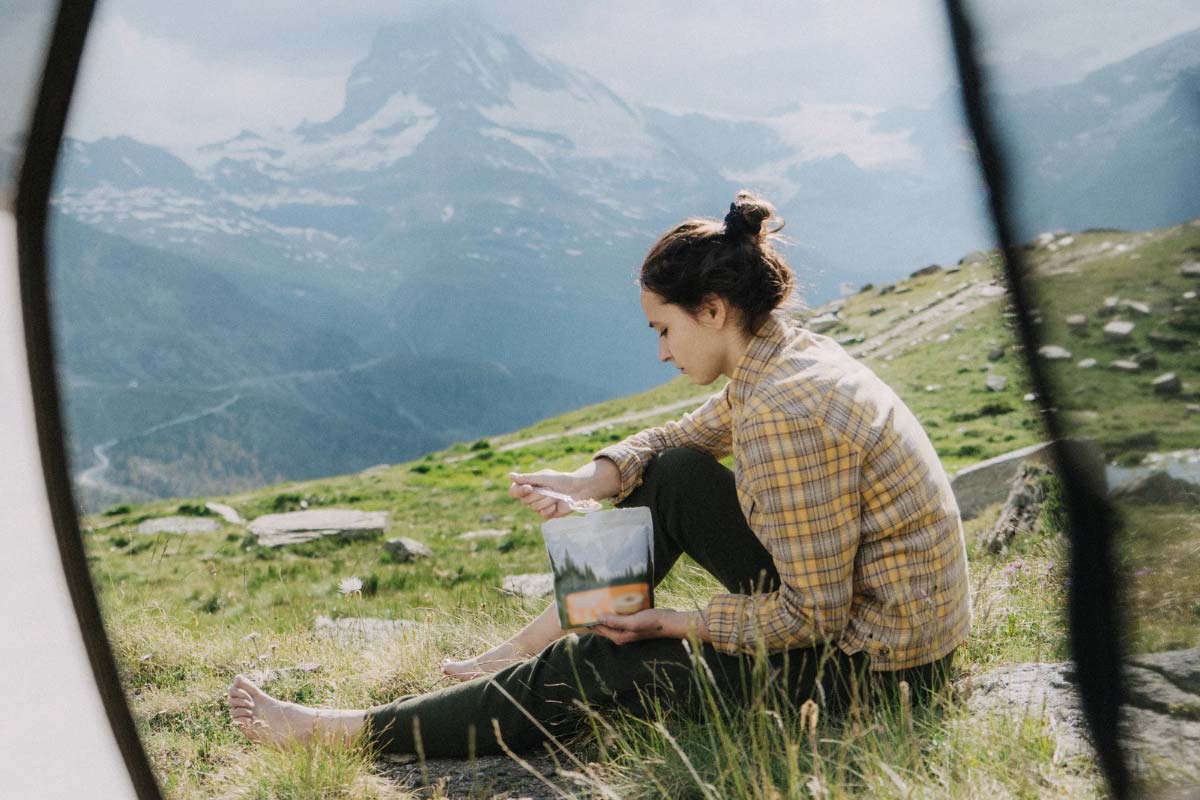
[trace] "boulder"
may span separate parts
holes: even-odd
[[[1114,489],[1111,493],[1112,499],[1136,505],[1190,504],[1200,503],[1200,485],[1175,478],[1163,470],[1156,470],[1148,474],[1138,477]]]
[[[1101,307],[1096,312],[1097,315],[1103,317],[1114,316],[1119,310],[1119,298],[1115,296],[1111,296],[1105,298]]]
[[[411,628],[417,627],[420,623],[411,620],[349,617],[334,619],[324,616],[317,616],[313,631],[318,638],[336,640],[344,644],[354,644],[375,643],[388,640]]]
[[[1156,346],[1168,351],[1175,352],[1185,349],[1192,342],[1189,339],[1160,331],[1153,331],[1148,334],[1147,339]]]
[[[1124,665],[1124,681],[1127,697],[1122,712],[1122,741],[1135,755],[1135,762],[1147,760],[1193,763],[1195,753],[1200,751],[1200,696],[1194,683],[1200,658],[1200,648],[1130,657]],[[1086,724],[1079,704],[1074,671],[1071,663],[1030,663],[1004,667],[960,681],[955,687],[966,697],[966,706],[972,714],[1001,714],[1017,720],[1031,715],[1044,718],[1055,741],[1056,756],[1090,755]]]
[[[433,551],[425,543],[406,537],[391,538],[385,542],[384,548],[396,562],[407,562],[420,558],[433,557]]]
[[[1151,369],[1157,368],[1159,364],[1158,355],[1154,351],[1149,350],[1142,351],[1134,355],[1131,360],[1135,361],[1141,367]]]
[[[895,291],[895,284],[887,284],[879,287],[877,291],[878,295],[881,296],[889,294]]]
[[[1044,345],[1038,349],[1039,356],[1047,360],[1069,360],[1072,356],[1071,352],[1060,346],[1056,345]]]
[[[912,272],[910,276],[912,278],[917,278],[941,272],[942,268],[939,264],[931,264],[927,266]]]
[[[1000,360],[1005,354],[1005,347],[998,347],[989,351],[986,357],[989,362],[994,362]]]
[[[1105,338],[1111,341],[1126,341],[1130,338],[1135,326],[1132,322],[1117,320],[1112,320],[1104,326],[1103,331]]]
[[[895,287],[894,292],[896,294],[903,294],[908,293],[912,291],[912,287],[905,285],[900,285]]]
[[[1007,386],[1008,380],[1006,376],[995,374],[989,374],[984,381],[987,389],[994,392],[999,392],[1004,390]]]
[[[552,594],[554,590],[554,579],[552,573],[534,573],[504,576],[502,590],[506,593],[522,597],[531,598],[543,597]]]
[[[245,521],[235,509],[227,505],[215,502],[209,502],[205,504],[205,508],[221,517],[228,523],[238,525],[242,525]]]
[[[1097,364],[1097,359],[1089,357],[1081,360],[1077,363],[1077,367],[1083,369],[1089,369],[1093,367]]]
[[[1053,468],[1053,456],[1049,442],[1045,442],[1003,454],[962,469],[953,476],[951,485],[963,520],[975,518],[988,506],[1005,501],[1023,464],[1034,463]],[[1067,439],[1064,444],[1075,452],[1076,460],[1084,464],[1090,480],[1098,486],[1101,492],[1106,485],[1103,453],[1094,441],[1083,439]]]
[[[1066,325],[1073,330],[1077,330],[1086,329],[1088,322],[1088,317],[1083,314],[1070,314],[1065,319]]]
[[[988,552],[1000,553],[1017,534],[1035,530],[1045,496],[1042,480],[1049,472],[1048,468],[1032,463],[1023,463],[1011,483],[1009,492],[996,525],[989,531],[982,531],[977,544]]]
[[[1129,360],[1116,360],[1109,363],[1109,369],[1120,372],[1135,372],[1139,371],[1140,367],[1135,361]]]
[[[248,527],[249,531],[257,537],[259,546],[273,547],[310,541],[326,537],[355,538],[368,538],[383,535],[389,526],[388,512],[367,512],[348,509],[322,508],[286,513],[264,515],[253,520]]]
[[[1152,310],[1148,304],[1141,302],[1129,300],[1121,300],[1119,304],[1121,308],[1130,310],[1141,316],[1149,316]]]
[[[830,314],[825,314],[813,318],[808,321],[806,327],[811,331],[815,333],[823,333],[837,326],[841,321],[836,315]]]
[[[458,539],[466,541],[490,538],[502,538],[511,532],[507,529],[482,529],[478,530],[474,530],[462,533],[457,536]]]
[[[1200,278],[1200,262],[1195,261],[1191,261],[1182,265],[1179,269],[1179,274],[1186,277],[1196,278]]]
[[[166,533],[177,534],[191,534],[217,531],[220,526],[216,520],[205,517],[183,516],[171,516],[146,520],[138,524],[136,528],[137,533],[150,535]]]

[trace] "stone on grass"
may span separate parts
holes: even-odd
[[[989,298],[1003,296],[1006,292],[1005,287],[996,285],[990,285],[983,287],[980,291],[980,296]]]
[[[1086,328],[1088,323],[1088,317],[1083,314],[1072,314],[1067,316],[1065,320],[1068,327],[1073,330],[1077,330]]]
[[[1056,345],[1045,345],[1039,348],[1038,352],[1041,357],[1047,360],[1069,360],[1072,356],[1071,352],[1060,346]]]
[[[1089,369],[1093,367],[1097,364],[1097,359],[1089,357],[1081,360],[1077,363],[1077,367],[1084,369]]]
[[[1118,304],[1120,299],[1115,296],[1105,297],[1102,306],[1096,312],[1097,315],[1103,317],[1114,316],[1119,310]]]
[[[1157,353],[1151,350],[1139,352],[1132,356],[1131,360],[1135,361],[1140,367],[1145,368],[1154,369],[1159,366],[1159,362]]]
[[[813,318],[809,320],[806,326],[809,330],[815,333],[823,333],[837,326],[841,321],[837,316],[830,314],[825,314]]]
[[[171,516],[161,518],[146,520],[138,524],[136,532],[140,534],[159,534],[163,533],[182,534],[191,534],[217,531],[220,526],[216,520],[204,517],[182,516]]]
[[[1155,345],[1169,351],[1173,352],[1183,350],[1191,343],[1189,339],[1172,335],[1161,331],[1152,331],[1147,335],[1147,339]]]
[[[1185,405],[1185,411],[1188,416],[1200,414],[1200,404],[1194,404],[1190,403]]]
[[[941,271],[942,267],[937,264],[931,264],[915,271],[910,274],[910,278],[917,278],[928,275],[934,274]]]
[[[998,347],[989,351],[986,356],[988,361],[993,362],[1000,360],[1005,354],[1005,347]]]
[[[1148,316],[1151,314],[1151,310],[1148,304],[1142,302],[1129,300],[1123,300],[1119,303],[1122,308],[1131,310],[1142,316]]]
[[[1037,398],[1036,394],[1031,392],[1032,393],[1026,393],[1023,397],[1024,402],[1034,402]]]
[[[395,562],[407,562],[418,558],[433,557],[433,551],[426,544],[408,537],[397,537],[386,541],[384,547]]]
[[[871,305],[868,310],[868,316],[875,316],[882,313],[887,309],[881,305]]]
[[[1008,380],[1006,376],[995,374],[991,374],[986,377],[985,382],[987,389],[996,392],[1003,391],[1007,386]]]
[[[458,539],[467,541],[474,540],[492,538],[502,538],[511,532],[507,529],[480,529],[462,533],[457,536]]]
[[[1140,476],[1114,489],[1110,494],[1114,499],[1138,505],[1189,504],[1200,504],[1200,485],[1173,477],[1163,470],[1157,470],[1146,475]]]
[[[1194,261],[1183,264],[1179,269],[1179,274],[1186,277],[1200,278],[1200,262]]]
[[[264,515],[253,520],[248,527],[249,531],[257,537],[259,546],[274,547],[305,542],[327,537],[354,538],[368,538],[383,535],[389,526],[388,512],[368,512],[349,509],[324,508],[285,513]]]
[[[235,509],[227,505],[215,502],[209,502],[205,504],[205,508],[221,517],[228,523],[238,525],[244,524],[245,521]]]
[[[522,597],[531,598],[543,597],[552,594],[554,590],[554,581],[552,573],[531,573],[505,576],[502,585],[502,590],[506,593]]]
[[[1120,372],[1136,372],[1140,370],[1140,365],[1135,361],[1122,359],[1110,362],[1109,367],[1112,370]]]
[[[1179,378],[1175,373],[1171,372],[1159,376],[1152,381],[1152,387],[1155,394],[1166,396],[1171,396],[1180,394],[1182,390],[1182,384]]]
[[[912,291],[912,287],[905,285],[898,285],[894,290],[894,294],[901,294],[908,293]]]
[[[313,630],[318,638],[335,640],[345,644],[356,644],[382,642],[394,637],[407,630],[417,627],[420,623],[411,620],[349,617],[334,619],[324,616],[317,616]]]
[[[1111,341],[1125,341],[1129,339],[1135,327],[1134,323],[1121,320],[1113,320],[1106,324],[1103,329],[1104,336]]]

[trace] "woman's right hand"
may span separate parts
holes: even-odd
[[[572,472],[545,470],[529,473],[509,473],[510,480],[509,495],[518,500],[545,519],[551,519],[572,513],[567,503],[537,493],[533,487],[542,487],[570,496],[575,499],[603,499],[617,494],[620,489],[619,472],[613,462],[605,458],[595,460]]]

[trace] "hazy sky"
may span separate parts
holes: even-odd
[[[500,3],[471,0],[458,3],[495,27],[518,36],[529,48],[587,70],[628,99],[670,109],[753,115],[800,103],[851,103],[874,107],[925,106],[954,80],[941,3],[912,0],[761,0],[753,5],[616,0],[550,3],[528,0]],[[86,59],[70,134],[86,139],[125,133],[160,145],[187,146],[227,137],[244,128],[292,127],[303,119],[324,119],[340,109],[349,68],[364,56],[378,27],[446,5],[432,0],[402,4],[362,0],[312,0],[299,12],[291,1],[164,3],[159,0],[101,0]],[[1021,88],[1076,79],[1088,71],[1200,24],[1200,4],[1178,0],[1078,3],[1049,0],[989,0],[976,11],[986,20],[986,58],[1001,67],[1008,86]]]

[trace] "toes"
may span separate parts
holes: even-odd
[[[256,685],[243,675],[239,674],[234,678],[233,688],[242,691],[250,698],[255,699],[264,694]]]
[[[245,709],[252,710],[255,708],[255,704],[253,700],[247,698],[233,697],[229,699],[228,704],[231,708],[238,709]]]

